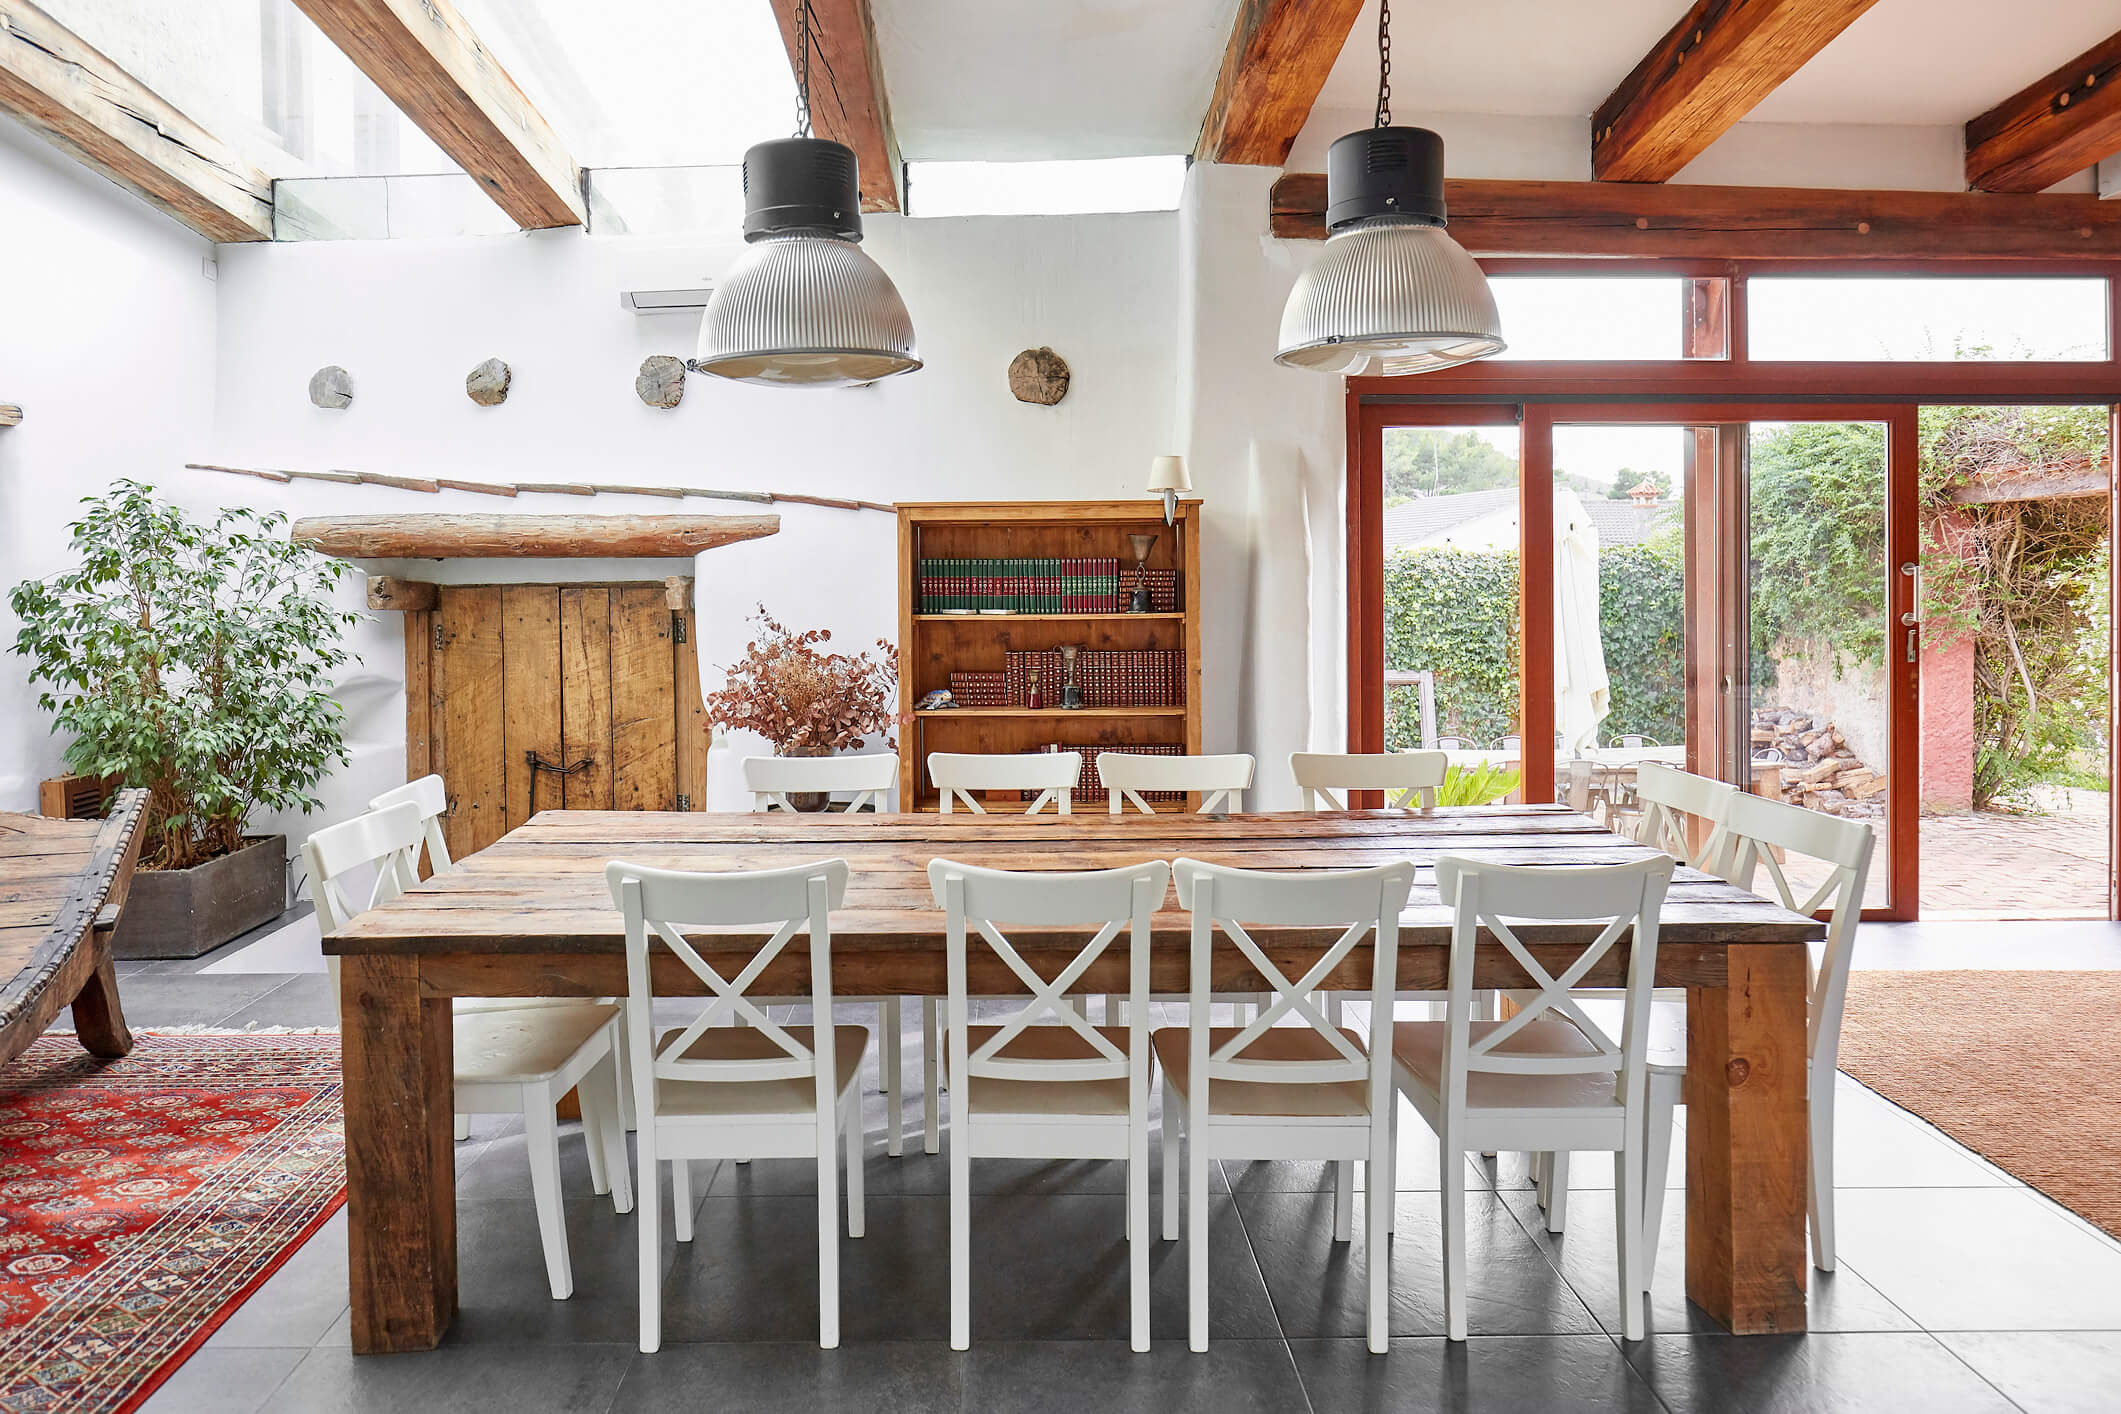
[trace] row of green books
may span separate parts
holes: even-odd
[[[921,559],[917,567],[918,612],[1111,613],[1125,609],[1119,559],[1097,557]]]

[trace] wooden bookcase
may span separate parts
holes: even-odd
[[[898,505],[900,809],[939,810],[939,796],[929,781],[925,762],[930,751],[1011,754],[1053,742],[1092,753],[1145,744],[1177,745],[1190,755],[1201,751],[1198,502],[1180,502],[1173,525],[1165,525],[1161,501],[935,503]],[[1040,557],[1117,557],[1124,587],[1131,589],[1134,560],[1127,536],[1138,532],[1158,535],[1147,562],[1152,569],[1177,570],[1176,612],[971,615],[918,613],[917,564],[924,559]],[[1183,706],[956,708],[917,713],[914,705],[931,689],[949,687],[952,671],[1003,671],[1007,652],[1045,650],[1073,642],[1091,650],[1182,650]],[[1105,810],[1103,796],[1075,801],[1077,810]],[[981,801],[989,811],[1021,810],[1021,803]],[[1055,683],[1049,700],[1058,703],[1060,684]]]

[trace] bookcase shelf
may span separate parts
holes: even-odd
[[[932,750],[1008,755],[1052,745],[1094,753],[1150,746],[1196,754],[1201,750],[1198,502],[1180,502],[1173,525],[1165,525],[1160,502],[1146,501],[928,503],[899,505],[900,809],[933,811],[940,803],[927,777],[926,758]],[[1119,559],[1123,587],[1131,587],[1131,533],[1153,533],[1158,537],[1146,563],[1152,570],[1176,571],[1177,608],[1147,613],[1109,612],[979,614],[919,612],[918,568],[922,560],[1056,558]],[[1179,706],[965,707],[921,711],[914,706],[930,689],[950,687],[951,672],[1003,672],[1010,652],[1041,652],[1072,643],[1091,651],[1175,651],[1180,655]],[[1104,792],[1080,796],[1077,809],[1104,809]],[[996,812],[1022,809],[1020,802],[982,802]],[[1063,685],[1056,681],[1048,689],[1056,701]],[[1162,809],[1186,808],[1174,799]]]

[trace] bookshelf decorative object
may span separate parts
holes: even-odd
[[[933,811],[940,805],[925,768],[929,751],[1008,754],[1069,748],[1085,754],[1077,809],[1103,809],[1093,766],[1100,750],[1194,755],[1200,752],[1199,502],[1181,502],[1167,528],[1161,504],[1137,501],[934,503],[899,505],[901,809]],[[955,707],[923,711],[921,700],[935,689],[948,689]],[[1150,535],[1156,538],[1139,564],[1129,537]],[[990,809],[1021,809],[1013,791],[1006,800],[982,802]],[[1147,590],[1148,609],[1132,610],[1137,583]],[[1160,808],[1187,809],[1189,798],[1173,793]],[[1083,705],[1065,707],[1071,683]],[[1063,650],[1075,648],[1072,674]]]

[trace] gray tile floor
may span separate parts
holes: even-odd
[[[1682,1169],[1675,1154],[1648,1341],[1618,1341],[1609,1163],[1579,1155],[1566,1233],[1546,1233],[1519,1157],[1476,1166],[1469,1201],[1473,1339],[1455,1349],[1441,1337],[1436,1156],[1426,1128],[1409,1113],[1402,1129],[1389,1356],[1370,1357],[1362,1339],[1363,1249],[1332,1244],[1329,1178],[1317,1164],[1222,1163],[1212,1198],[1213,1345],[1205,1356],[1186,1351],[1183,1249],[1158,1242],[1152,1260],[1154,1353],[1129,1353],[1120,1170],[1110,1164],[983,1161],[974,1167],[974,1349],[947,1350],[947,1169],[941,1156],[884,1154],[881,1095],[869,1096],[868,1236],[842,1243],[842,1348],[816,1348],[815,1227],[806,1162],[696,1165],[696,1240],[666,1249],[664,1350],[636,1353],[634,1224],[591,1195],[578,1137],[562,1138],[576,1294],[561,1304],[546,1296],[518,1120],[483,1121],[458,1149],[462,1313],[443,1348],[428,1354],[356,1359],[349,1352],[344,1214],[329,1223],[144,1407],[145,1414],[357,1411],[916,1410],[1360,1410],[1999,1411],[2068,1414],[2121,1407],[2121,1245],[1845,1076],[1837,1119],[1842,1263],[1835,1274],[1812,1273],[1810,1335],[1732,1339],[1684,1299]],[[126,965],[121,990],[135,1026],[313,1026],[332,1020],[321,975],[198,974],[198,964]],[[2003,955],[2019,966],[2121,966],[2121,929],[1981,924],[1983,948],[1953,929],[1867,929],[1859,966],[1968,966]]]

